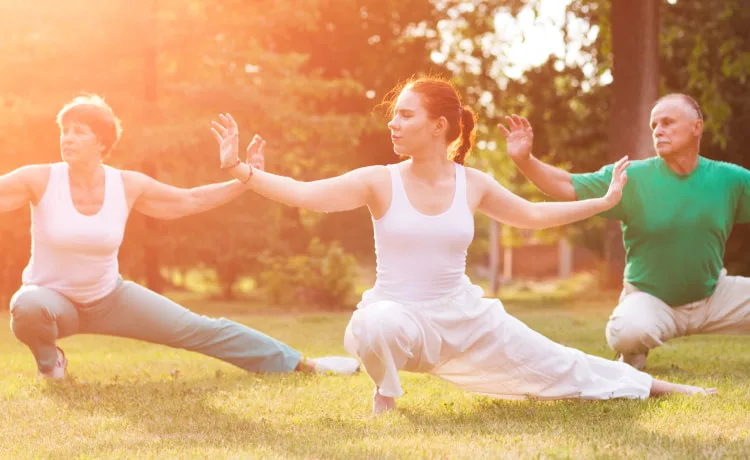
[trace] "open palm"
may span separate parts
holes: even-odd
[[[612,179],[607,193],[604,197],[612,207],[621,201],[623,190],[627,181],[627,175],[626,170],[631,163],[628,160],[628,156],[624,156],[615,163],[612,174]]]
[[[531,126],[527,119],[514,114],[514,115],[504,117],[509,127],[507,128],[502,124],[497,125],[506,138],[508,155],[515,160],[522,160],[528,158],[531,153],[533,145],[533,131]]]
[[[211,130],[219,144],[220,150],[220,160],[222,167],[229,167],[233,165],[239,157],[239,149],[238,128],[237,124],[230,114],[219,114],[220,122],[212,121],[212,126]]]

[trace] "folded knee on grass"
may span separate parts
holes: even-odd
[[[625,318],[614,318],[609,321],[606,330],[606,335],[607,341],[611,348],[620,353],[627,354],[632,354],[645,353],[650,349],[660,345],[661,342],[657,334],[650,325]]]

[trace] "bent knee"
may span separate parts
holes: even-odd
[[[643,353],[661,344],[661,339],[655,328],[651,325],[626,317],[616,317],[610,319],[606,327],[606,338],[609,345],[612,349],[620,353],[626,354]]]
[[[389,348],[395,346],[404,346],[414,341],[419,334],[419,329],[415,321],[396,304],[384,304],[382,305],[373,305],[367,308],[355,312],[348,328],[352,336],[359,343],[360,353],[366,349],[378,348],[384,345]]]
[[[47,306],[47,301],[45,293],[42,288],[34,287],[24,287],[13,296],[10,303],[10,310],[11,316],[14,321],[34,320],[38,320],[45,317],[49,317]]]

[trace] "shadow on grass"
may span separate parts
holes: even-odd
[[[231,378],[207,378],[203,380],[183,381],[176,379],[172,381],[144,382],[88,383],[71,380],[60,382],[49,382],[45,388],[45,394],[67,410],[78,413],[77,417],[102,416],[112,419],[124,418],[127,422],[124,429],[133,431],[143,441],[139,446],[157,451],[167,446],[180,448],[195,454],[206,448],[234,448],[262,443],[264,439],[276,442],[283,437],[273,423],[267,423],[263,417],[255,417],[242,410],[223,410],[212,403],[211,397],[224,394],[228,395],[252,388],[253,380],[263,377],[252,376]],[[60,446],[60,451],[53,453],[66,458],[81,455],[76,446]],[[112,439],[103,439],[99,445],[104,449],[112,445]]]
[[[703,456],[744,455],[750,445],[748,440],[726,440],[720,434],[702,433],[692,435],[683,433],[661,433],[643,421],[658,417],[669,417],[666,412],[672,398],[681,398],[675,403],[690,406],[691,397],[669,396],[640,401],[635,400],[581,401],[574,400],[537,402],[533,401],[510,401],[479,398],[471,412],[453,412],[448,404],[442,410],[430,413],[410,408],[399,408],[398,412],[406,418],[416,431],[427,431],[438,434],[463,436],[467,433],[479,435],[498,436],[516,441],[509,446],[517,449],[522,443],[519,439],[537,436],[546,439],[541,450],[544,454],[570,456],[565,451],[573,442],[578,450],[589,451],[606,457],[619,456],[645,455],[686,457]]]
[[[646,401],[558,401],[554,402],[506,401],[479,397],[466,408],[454,408],[452,402],[406,400],[396,413],[377,419],[327,412],[324,406],[316,413],[301,414],[304,422],[285,416],[265,418],[251,411],[217,406],[211,397],[217,394],[231,395],[253,387],[253,378],[261,382],[263,377],[233,377],[185,381],[90,383],[67,381],[48,385],[43,392],[59,405],[81,417],[103,415],[111,419],[124,418],[127,423],[122,429],[132,431],[130,439],[137,438],[137,447],[157,453],[166,448],[177,448],[188,454],[199,454],[207,449],[226,449],[231,452],[247,451],[250,456],[255,449],[270,450],[282,456],[337,458],[366,457],[409,457],[409,450],[397,444],[412,435],[428,440],[432,437],[455,437],[463,442],[478,436],[544,437],[570,439],[587,448],[609,447],[599,452],[611,454],[624,447],[661,455],[671,451],[676,455],[719,452],[742,452],[747,443],[722,441],[719,437],[701,438],[663,435],[644,429],[640,422],[643,416],[661,410],[659,399]],[[52,455],[66,457],[80,456],[80,445],[61,445]],[[107,450],[112,447],[111,435],[106,435],[86,448]],[[421,447],[440,456],[448,455],[451,444]],[[305,378],[297,377],[281,386],[288,392],[293,383],[305,385]],[[134,448],[122,442],[124,448]],[[551,445],[549,453],[558,447]],[[278,392],[268,398],[278,397]]]

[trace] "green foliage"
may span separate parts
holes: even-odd
[[[227,178],[216,170],[216,145],[207,128],[218,112],[231,112],[239,122],[244,143],[256,132],[267,138],[267,169],[303,180],[328,177],[356,167],[395,161],[384,120],[373,108],[395,84],[413,75],[439,73],[453,77],[467,104],[479,113],[478,141],[469,165],[489,172],[510,190],[532,200],[545,199],[519,174],[504,153],[504,143],[496,127],[504,115],[516,112],[529,117],[535,129],[535,155],[576,172],[595,170],[607,161],[611,66],[610,0],[572,0],[568,7],[565,51],[511,79],[507,37],[494,19],[499,15],[538,14],[541,2],[509,0],[454,1],[450,0],[316,0],[296,2],[221,0],[53,1],[5,2],[0,7],[3,24],[0,65],[9,71],[0,76],[0,174],[29,163],[58,161],[58,136],[53,118],[61,105],[83,90],[103,94],[124,122],[124,137],[109,161],[115,166],[139,170],[171,184],[190,187]],[[310,216],[251,196],[208,213],[178,222],[156,222],[132,216],[119,262],[125,275],[145,280],[161,268],[206,265],[220,274],[224,295],[230,298],[234,281],[241,276],[256,276],[263,270],[257,255],[265,251],[274,256],[304,251],[313,236],[324,242],[338,241],[359,259],[372,258],[372,228],[365,210],[337,215]],[[685,91],[697,97],[707,115],[703,153],[709,157],[750,166],[745,150],[750,112],[750,96],[746,89],[750,68],[749,11],[741,0],[680,1],[661,6],[661,70],[663,91]],[[29,253],[28,211],[22,210],[0,218],[0,297],[8,297],[17,287]],[[559,231],[571,233],[581,242],[600,249],[602,221],[595,219],[536,236],[554,238]],[[727,265],[750,274],[750,265],[742,257],[750,248],[746,228],[736,230],[728,247]],[[486,229],[479,227],[471,259],[480,261],[486,246]],[[503,229],[505,242],[512,245],[528,234]]]
[[[433,21],[434,7],[429,0],[392,2],[351,0],[298,2],[254,1],[152,0],[97,2],[72,0],[63,4],[46,0],[41,2],[12,2],[1,5],[4,38],[0,43],[0,66],[14,71],[0,75],[3,91],[0,100],[0,173],[31,163],[59,161],[55,115],[61,106],[82,91],[101,93],[123,121],[124,135],[108,162],[114,166],[142,171],[172,185],[191,187],[228,178],[217,170],[216,144],[207,128],[219,112],[231,112],[240,124],[242,141],[257,132],[267,140],[267,170],[305,180],[331,176],[355,167],[394,160],[384,121],[372,116],[373,105],[397,80],[430,67],[428,43],[438,39],[409,33],[418,24]],[[240,276],[255,276],[261,271],[257,255],[263,251],[279,254],[304,250],[316,228],[326,241],[340,239],[357,253],[372,252],[371,237],[371,222],[357,213],[335,219],[335,224],[305,220],[297,210],[248,197],[201,216],[174,222],[160,222],[133,215],[119,259],[124,275],[153,283],[161,268],[207,266],[219,273],[225,297],[231,297],[233,282]],[[20,273],[29,256],[28,210],[5,215],[0,223],[2,245],[0,297],[7,297],[20,285]]]
[[[350,254],[346,253],[338,243],[324,244],[317,238],[312,238],[306,252],[289,256],[270,256],[264,260],[265,269],[260,276],[264,293],[269,303],[276,305],[302,305],[335,309],[348,306],[352,298],[357,277],[357,260]]]

